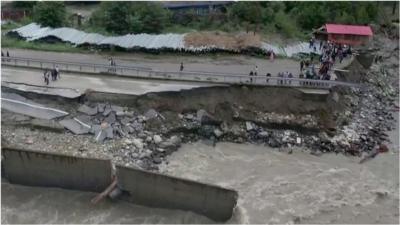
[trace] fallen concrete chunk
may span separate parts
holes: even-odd
[[[89,133],[90,129],[91,129],[90,125],[86,124],[79,120],[75,118],[73,119],[65,119],[61,121],[60,120],[60,124],[75,134],[85,134]]]
[[[254,130],[255,129],[255,125],[251,122],[246,122],[246,129],[247,131]]]
[[[111,106],[112,112],[113,110],[116,114],[117,115],[123,115],[124,113],[123,107],[112,105]]]
[[[34,119],[29,122],[35,127],[38,127],[44,129],[46,129],[54,131],[60,132],[64,131],[64,127],[57,122],[53,120],[38,119]]]
[[[1,108],[5,109],[12,112],[30,116],[36,118],[44,119],[48,119],[48,120],[68,115],[70,113],[57,109],[43,106],[34,102],[28,100],[19,95],[13,94],[2,93],[1,100]]]
[[[59,96],[72,99],[80,97],[82,94],[79,90],[75,89],[68,88],[52,87],[48,87],[33,85],[19,83],[9,82],[4,82],[4,81],[0,84],[3,86],[21,91],[29,93],[29,92],[48,95]]]
[[[103,103],[99,103],[97,106],[98,111],[99,113],[103,113],[106,105]]]
[[[138,204],[154,207],[187,210],[196,212],[217,221],[225,221],[231,218],[235,207],[237,203],[238,195],[236,191],[208,184],[165,175],[121,166],[116,166],[117,170],[118,184],[120,188],[128,193],[119,197],[119,199],[124,200]],[[158,163],[158,159],[155,159],[156,163]]]
[[[110,114],[103,120],[109,124],[112,124],[116,122],[116,117],[115,112],[110,112]]]
[[[78,109],[78,111],[91,116],[97,114],[98,110],[97,112],[97,107],[92,108],[86,105],[81,105]]]
[[[106,105],[104,109],[103,116],[107,116],[112,110],[110,105]]]

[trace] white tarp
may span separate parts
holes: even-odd
[[[35,23],[30,24],[13,30],[10,32],[16,32],[20,36],[29,41],[37,40],[48,37],[55,37],[63,41],[71,43],[75,45],[87,44],[98,45],[112,45],[124,48],[134,48],[136,47],[150,49],[159,49],[166,48],[178,50],[197,51],[212,50],[217,48],[224,50],[211,44],[207,46],[196,47],[190,46],[185,46],[185,42],[184,40],[185,34],[162,34],[158,35],[142,34],[130,34],[122,36],[112,36],[114,37],[100,35],[95,33],[88,33],[71,28],[65,28],[67,27],[53,29],[48,27],[41,27]],[[308,43],[304,42],[284,47],[277,46],[262,42],[260,48],[266,52],[273,51],[276,55],[291,57],[296,54],[301,53],[309,53],[313,52],[313,49],[309,48]],[[316,54],[320,54],[318,46],[317,48]]]

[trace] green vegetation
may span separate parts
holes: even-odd
[[[177,12],[170,11],[164,8],[160,2],[124,2],[110,1],[97,3],[93,2],[57,2],[53,1],[41,2],[31,2],[20,1],[12,3],[14,7],[31,10],[34,21],[45,26],[55,27],[68,25],[65,4],[97,4],[97,8],[91,16],[89,20],[80,27],[86,31],[112,35],[120,35],[130,33],[158,33],[175,32],[182,33],[194,31],[212,31],[219,30],[227,32],[235,32],[239,31],[256,32],[261,34],[278,33],[286,37],[304,38],[313,28],[317,28],[326,23],[365,24],[373,23],[388,17],[382,9],[384,5],[393,12],[397,10],[396,2],[353,2],[349,1],[331,2],[326,1],[312,2],[295,2],[291,1],[279,2],[256,2],[252,1],[244,2],[234,2],[208,14],[199,14],[194,10],[184,10]]]
[[[12,37],[6,36],[3,35],[1,39],[1,44],[2,48],[20,48],[24,49],[41,50],[45,51],[64,52],[88,52],[83,49],[81,48],[76,48],[69,44],[65,43],[56,43],[34,42],[27,42],[27,41]]]
[[[160,3],[154,2],[101,2],[99,9],[94,12],[89,22],[92,27],[104,27],[107,32],[118,34],[137,33],[160,33],[166,26],[170,19],[169,11],[163,8]]]
[[[47,1],[45,2],[39,2],[33,6],[33,20],[38,23],[44,26],[57,27],[63,26],[66,22],[66,11],[65,7],[64,2],[51,1]]]

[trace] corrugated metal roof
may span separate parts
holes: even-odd
[[[325,26],[328,33],[337,34],[344,34],[357,35],[368,36],[372,36],[373,34],[371,27],[367,26],[350,25],[332,24],[326,24]]]

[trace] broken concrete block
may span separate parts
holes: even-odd
[[[123,115],[124,113],[123,107],[112,105],[111,106],[111,110],[113,111],[118,115]]]
[[[75,134],[85,134],[90,132],[91,127],[85,124],[83,124],[76,120],[76,118],[74,119],[65,119],[61,121],[60,120],[60,124],[64,126],[65,128],[69,130]]]
[[[256,128],[254,124],[251,122],[246,122],[246,129],[247,131],[254,130]]]
[[[61,124],[57,122],[52,120],[38,119],[33,119],[29,122],[31,123],[33,127],[37,127],[50,130],[59,132],[63,132],[64,130],[64,126],[60,125]]]
[[[92,108],[86,105],[81,105],[78,109],[78,111],[88,115],[92,115],[90,116],[97,114],[98,110],[97,112],[97,107]]]
[[[97,105],[97,109],[99,113],[103,113],[106,105],[103,103],[98,103]]]
[[[116,117],[115,112],[110,112],[110,114],[103,120],[109,124],[112,124],[116,122]]]
[[[112,110],[110,105],[106,105],[104,109],[103,116],[107,116]]]

